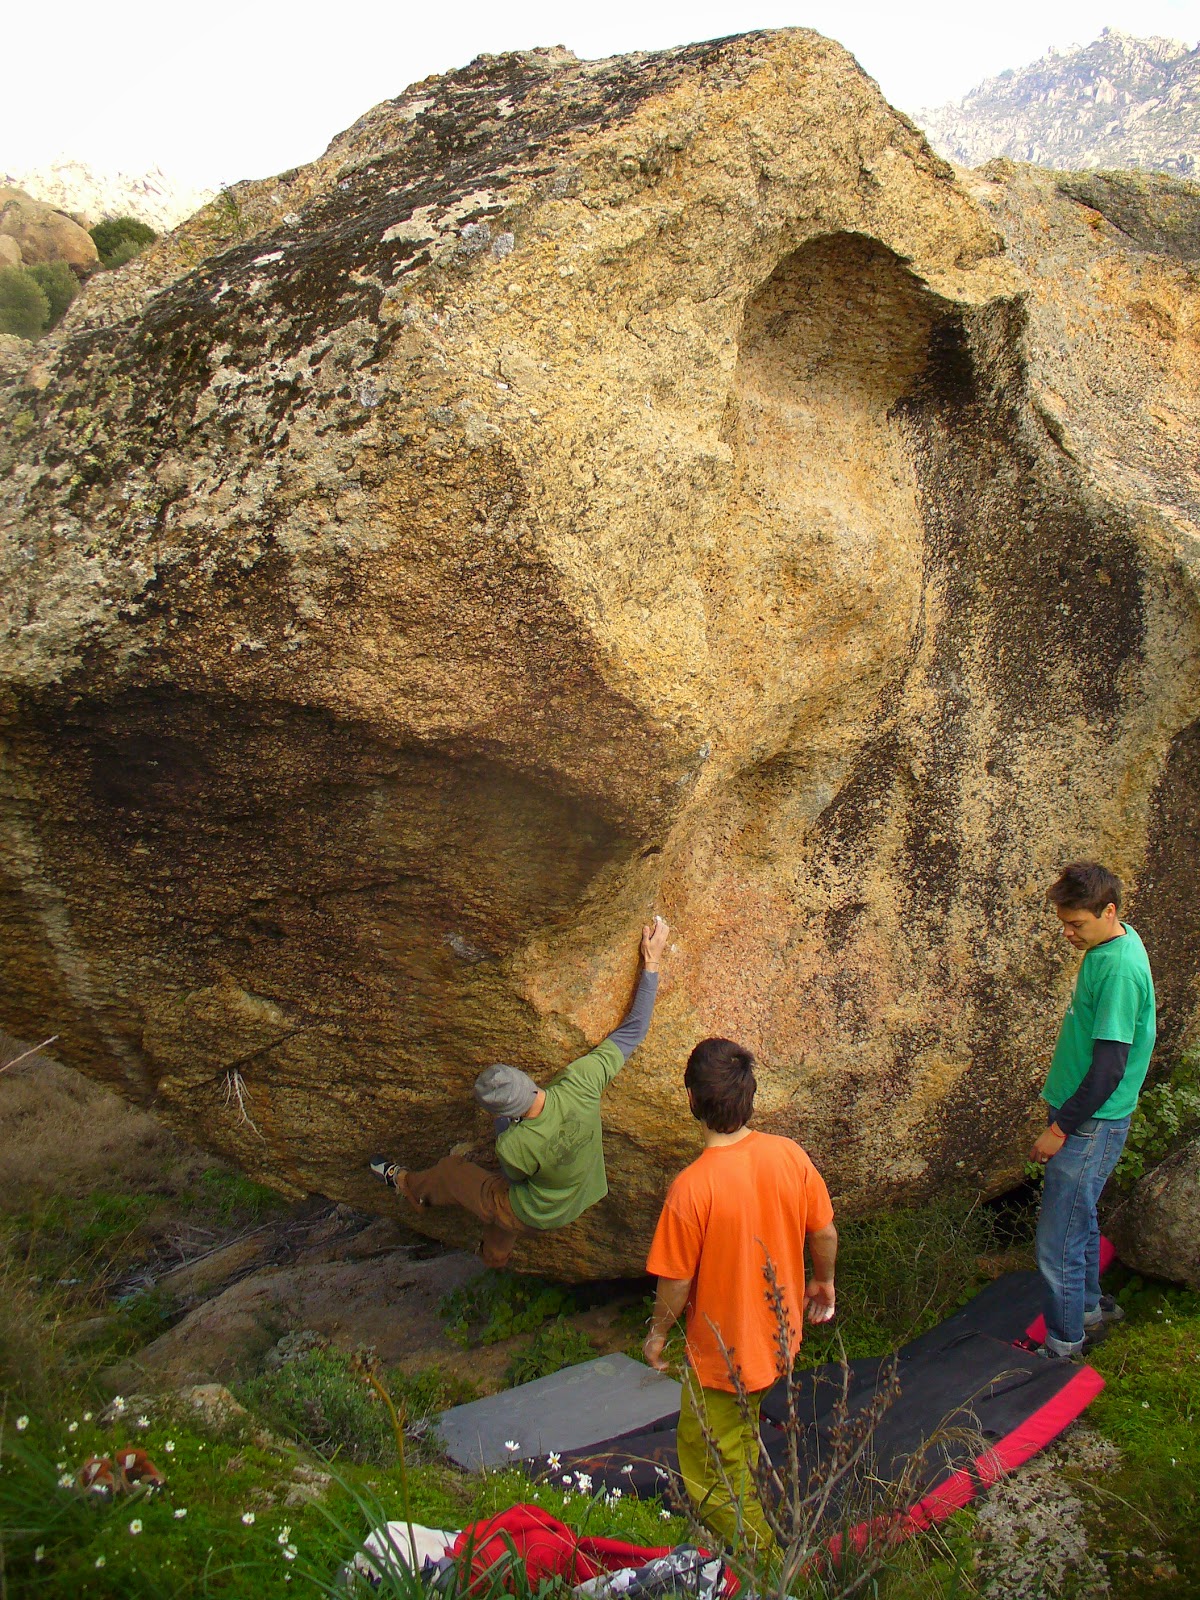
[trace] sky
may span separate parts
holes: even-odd
[[[1054,48],[1090,43],[1106,25],[1142,37],[1158,33],[1195,45],[1200,35],[1200,0],[1009,0],[1003,4],[851,0],[607,0],[587,6],[555,0],[462,0],[458,3],[364,0],[317,6],[301,0],[210,0],[186,6],[175,0],[62,0],[48,14],[35,5],[14,6],[5,24],[5,92],[0,98],[0,170],[21,171],[67,155],[103,170],[142,172],[157,164],[179,182],[209,186],[268,175],[310,160],[365,110],[427,75],[462,66],[480,53],[562,44],[584,59],[678,45],[760,28],[811,26],[849,47],[895,105],[910,112],[960,97],[984,78],[1030,63]]]

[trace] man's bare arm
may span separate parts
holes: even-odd
[[[813,1268],[812,1277],[806,1282],[805,1295],[807,1321],[818,1323],[828,1322],[834,1317],[836,1306],[834,1280],[838,1238],[836,1227],[831,1223],[806,1235]]]
[[[660,1371],[666,1370],[668,1364],[663,1357],[663,1349],[671,1327],[682,1318],[685,1311],[692,1280],[672,1280],[660,1277],[657,1283],[656,1295],[650,1330],[643,1347],[644,1358],[649,1366]]]

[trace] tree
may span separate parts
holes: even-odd
[[[49,309],[46,327],[52,328],[59,322],[78,292],[79,283],[68,263],[61,261],[33,264],[25,269],[29,277],[33,279],[41,289],[47,300]]]
[[[20,267],[7,266],[0,269],[0,332],[31,340],[37,338],[44,330],[50,318],[50,304],[47,296],[34,278]]]
[[[109,268],[123,264],[157,238],[155,231],[146,224],[129,215],[104,220],[90,230],[103,266]]]

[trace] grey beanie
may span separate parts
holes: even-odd
[[[513,1118],[523,1117],[531,1108],[539,1091],[538,1086],[529,1075],[517,1068],[498,1062],[484,1069],[476,1079],[474,1090],[477,1102],[493,1116]]]

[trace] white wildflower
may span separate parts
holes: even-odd
[[[28,1415],[21,1415],[16,1420],[15,1425],[18,1432],[22,1432],[26,1430],[29,1423],[29,1419]]]
[[[670,1520],[671,1513],[666,1508],[660,1510],[660,1518],[663,1520]]]
[[[129,1533],[132,1535],[139,1535],[142,1531],[143,1525],[141,1519],[135,1518],[129,1523]]]
[[[621,1469],[622,1474],[632,1476],[634,1468],[632,1463],[626,1463]]]
[[[90,1411],[85,1411],[82,1420],[86,1423],[90,1422],[93,1417],[93,1413]]]
[[[176,1508],[173,1513],[175,1520],[180,1520],[186,1517],[188,1513],[186,1508]]]
[[[512,1440],[505,1440],[505,1449],[510,1452],[515,1452],[520,1449],[520,1445],[518,1441]]]
[[[285,1560],[292,1561],[296,1558],[298,1552],[295,1545],[289,1543],[283,1548],[282,1553]]]
[[[578,1487],[581,1492],[587,1492],[591,1490],[592,1486],[592,1480],[590,1475],[582,1472],[577,1472],[575,1476]]]
[[[120,1415],[126,1408],[126,1402],[122,1396],[118,1395],[113,1398],[111,1404],[111,1408],[115,1414]]]
[[[561,1480],[564,1486],[570,1486],[572,1482],[571,1474],[564,1474]]]
[[[1149,1409],[1149,1402],[1143,1401],[1141,1404],[1143,1409]]]
[[[35,1562],[39,1563],[44,1559],[45,1549],[44,1545],[39,1545],[36,1549],[34,1555]]]
[[[140,1429],[148,1429],[150,1426],[150,1419],[144,1413],[137,1418],[136,1426]]]
[[[96,1558],[94,1565],[96,1568],[100,1568],[104,1567],[106,1563],[106,1559],[104,1555],[101,1555]]]
[[[173,1453],[176,1447],[174,1440],[169,1439],[164,1442],[164,1450],[168,1453]]]
[[[242,1512],[241,1521],[247,1526],[252,1525],[255,1521],[255,1513],[251,1511]]]
[[[556,1452],[550,1452],[547,1457],[547,1466],[550,1471],[557,1471],[561,1465],[561,1460],[560,1455]]]
[[[64,1489],[68,1489],[72,1487],[74,1481],[72,1477],[69,1473],[63,1473],[58,1480],[58,1486]]]
[[[290,1525],[284,1524],[277,1537],[277,1542],[281,1545],[287,1545],[290,1541]]]
[[[73,1420],[68,1426],[67,1430],[69,1434],[74,1434],[78,1429],[79,1424]]]

